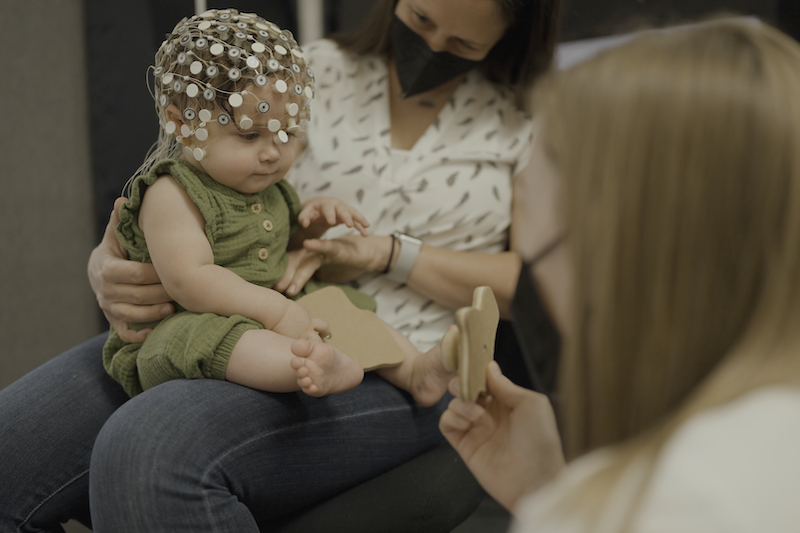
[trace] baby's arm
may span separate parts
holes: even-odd
[[[240,315],[259,321],[265,328],[295,339],[319,339],[305,310],[276,291],[249,283],[228,269],[215,264],[212,250],[205,233],[205,221],[200,211],[183,188],[170,176],[163,176],[146,190],[139,216],[139,224],[144,233],[153,263],[167,293],[187,310],[199,313],[209,312],[224,316]]]

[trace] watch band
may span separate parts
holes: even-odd
[[[396,264],[386,276],[390,280],[399,283],[405,283],[409,277],[410,273],[414,266],[420,251],[422,244],[421,240],[395,231],[392,235],[400,244],[397,260]]]

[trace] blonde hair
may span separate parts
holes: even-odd
[[[615,445],[612,465],[589,480],[567,503],[598,516],[608,494],[632,460],[644,461],[651,473],[661,447],[684,420],[768,384],[800,384],[800,166],[800,46],[778,31],[762,24],[721,21],[707,26],[648,35],[566,72],[553,74],[540,85],[535,101],[544,145],[564,181],[567,225],[575,272],[570,328],[561,369],[562,415],[566,453],[571,459],[602,446]],[[628,519],[639,503],[631,501]]]

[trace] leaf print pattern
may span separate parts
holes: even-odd
[[[480,173],[482,169],[482,165],[481,163],[477,163],[475,166],[475,171],[473,175],[471,176],[470,180],[477,178]]]
[[[475,225],[477,226],[481,224],[491,213],[492,212],[486,212],[475,220]]]
[[[387,192],[382,196],[387,197],[394,195],[398,195],[407,203],[411,203],[411,199],[405,191],[404,191],[402,187],[391,190]]]
[[[343,175],[348,175],[353,174],[361,170],[363,167],[362,165],[358,165],[358,166],[352,168],[346,171],[342,172]]]

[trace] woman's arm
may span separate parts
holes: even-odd
[[[214,256],[204,230],[205,220],[197,207],[183,188],[170,176],[163,176],[147,189],[139,216],[139,224],[145,235],[152,261],[167,293],[189,311],[200,313],[208,312],[224,316],[241,315],[258,321],[266,328],[291,338],[318,338],[307,312],[276,291],[249,283],[231,271],[214,263]]]
[[[561,182],[556,171],[539,142],[534,142],[530,162],[515,179],[514,184],[511,237],[510,242],[511,248],[527,260],[531,260],[559,239],[566,237],[566,231],[563,221],[561,195]],[[571,296],[571,262],[568,243],[564,241],[534,265],[531,273],[536,281],[544,303],[551,316],[563,330],[567,322],[568,306]]]
[[[443,306],[454,309],[472,305],[473,289],[479,286],[490,286],[495,294],[502,318],[510,319],[510,308],[521,266],[521,261],[517,252],[504,252],[495,254],[451,251],[446,249],[427,246],[423,246],[407,281],[407,285]]]
[[[422,246],[414,266],[407,281],[407,285],[429,298],[446,307],[454,309],[471,305],[474,287],[489,285],[495,294],[503,318],[510,318],[510,307],[522,262],[516,252],[506,252],[493,254],[455,251],[429,246]],[[391,254],[392,236],[346,236],[338,239],[322,240],[313,239],[305,241],[304,249],[324,256],[326,264],[319,269],[318,278],[324,281],[341,283],[353,280],[364,273],[384,271],[391,255],[393,266],[397,259],[399,243],[395,244],[395,254]],[[294,277],[295,286],[301,286],[306,281]]]

